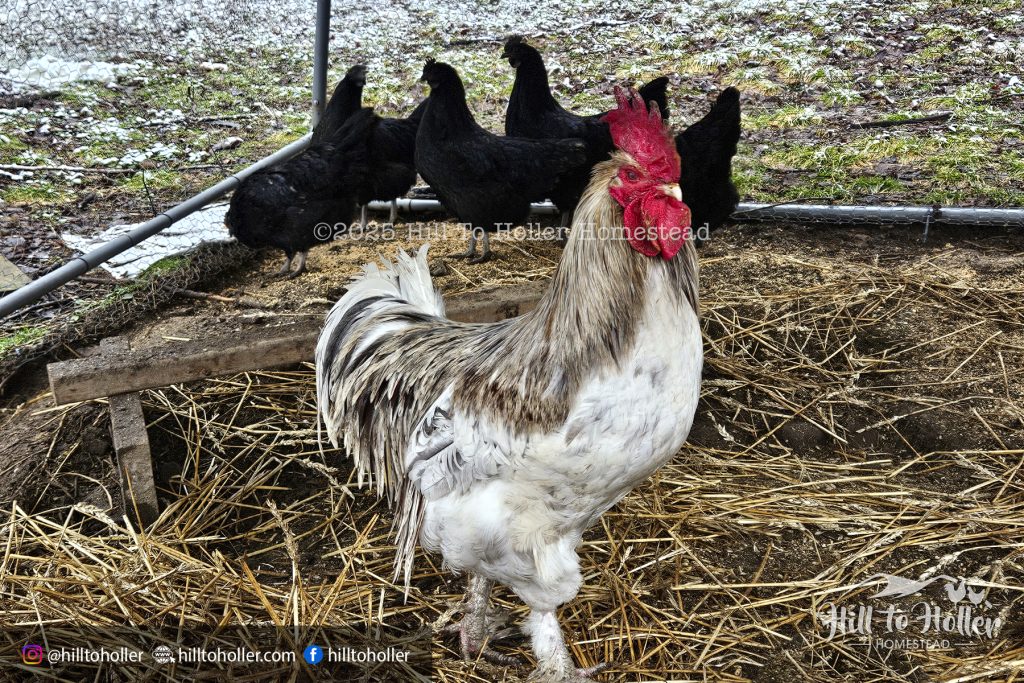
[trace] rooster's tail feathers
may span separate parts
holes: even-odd
[[[318,407],[330,440],[337,446],[345,428],[341,417],[344,411],[337,401],[337,392],[354,365],[361,360],[361,352],[383,337],[424,316],[444,316],[443,300],[432,284],[427,263],[427,245],[423,245],[414,257],[400,250],[395,264],[385,261],[382,267],[372,262],[366,266],[362,275],[350,285],[346,293],[331,309],[317,343],[315,355]],[[369,464],[360,462],[356,461],[361,471]]]

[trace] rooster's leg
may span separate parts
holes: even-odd
[[[393,225],[397,217],[397,199],[392,199],[391,203],[391,207],[389,219],[389,223]]]
[[[479,657],[500,665],[520,664],[517,658],[497,653],[485,647],[487,641],[504,637],[512,633],[512,629],[498,630],[504,623],[504,619],[497,614],[488,615],[488,603],[493,581],[480,576],[471,574],[468,580],[467,591],[462,608],[464,616],[460,622],[446,627],[445,631],[459,634],[461,652],[466,661],[474,660]]]
[[[577,668],[565,644],[561,628],[553,611],[532,610],[524,627],[531,637],[531,642],[534,655],[538,662],[538,667],[530,676],[528,680],[537,683],[592,683],[592,676],[604,670],[609,664],[604,663],[588,668]]]
[[[368,209],[366,204],[361,206],[360,219],[360,229],[361,233],[365,232],[366,227],[367,223],[367,213]]]
[[[481,263],[490,260],[492,257],[492,253],[489,244],[489,236],[488,232],[484,231],[482,237],[483,246],[481,254],[475,257],[469,258],[467,262],[473,264]]]

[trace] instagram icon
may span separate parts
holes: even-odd
[[[24,664],[32,666],[41,664],[44,658],[44,650],[42,646],[35,644],[26,644],[21,650],[21,656]]]

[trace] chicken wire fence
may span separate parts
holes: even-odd
[[[187,0],[171,3],[148,0],[9,0],[6,10],[0,10],[0,31],[5,37],[0,53],[0,93],[20,93],[51,89],[75,81],[110,82],[127,75],[145,76],[145,59],[166,58],[172,52],[217,45],[242,47],[270,43],[292,43],[311,34],[313,24],[310,4],[292,0],[271,3],[266,0]]]
[[[107,335],[168,303],[173,298],[199,294],[189,289],[198,283],[251,262],[253,251],[235,242],[204,243],[177,260],[173,269],[151,271],[133,280],[118,280],[108,277],[87,277],[67,287],[58,289],[38,304],[24,308],[3,321],[0,333],[15,334],[17,330],[40,330],[39,334],[25,338],[24,342],[7,353],[0,355],[0,392],[21,367],[48,357],[61,347]],[[258,302],[240,295],[235,301],[241,306],[259,306]],[[36,324],[41,317],[50,323],[44,327]]]

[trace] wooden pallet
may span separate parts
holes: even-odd
[[[139,391],[246,371],[294,365],[311,361],[322,321],[286,323],[259,328],[258,338],[251,332],[244,341],[235,333],[212,336],[201,340],[174,342],[146,348],[132,348],[126,338],[116,337],[103,340],[99,355],[49,364],[47,368],[51,388],[56,404],[60,405],[102,398],[108,399],[113,439],[122,486],[125,513],[145,526],[155,520],[159,512],[153,475],[153,465]],[[517,316],[533,308],[539,300],[546,282],[469,293],[453,298],[446,304],[449,318],[465,322],[490,322]]]

